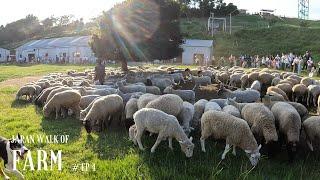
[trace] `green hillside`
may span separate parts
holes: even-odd
[[[320,21],[306,21],[307,27],[301,27],[300,25],[301,21],[293,18],[274,18],[271,20],[267,20],[255,15],[237,16],[232,18],[233,30],[232,36],[227,33],[220,33],[212,37],[207,33],[207,19],[193,19],[189,20],[183,19],[181,23],[181,30],[186,34],[186,38],[207,39],[215,39],[215,47],[214,51],[216,57],[223,56],[246,54],[254,55],[257,54],[261,55],[276,54],[280,54],[283,52],[291,52],[301,54],[307,50],[311,50],[316,61],[320,59]],[[272,20],[272,26],[268,26]],[[228,25],[226,29],[230,29]]]

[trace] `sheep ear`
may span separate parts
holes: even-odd
[[[184,142],[182,141],[177,141],[181,144],[184,144]]]
[[[192,143],[193,138],[194,137],[191,137],[189,138]]]
[[[251,153],[251,150],[244,150],[247,154]]]
[[[261,143],[258,147],[258,152],[260,150],[262,146],[261,147]]]
[[[20,140],[21,138],[20,134],[18,132],[17,137],[17,139]]]

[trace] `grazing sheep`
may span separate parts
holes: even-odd
[[[271,86],[267,88],[267,93],[270,92],[274,92],[279,94],[284,97],[285,100],[288,101],[289,101],[289,100],[286,93],[279,88],[278,88],[274,86]]]
[[[68,90],[72,90],[72,88],[68,87],[59,87],[57,88],[56,88],[50,92],[46,100],[45,104],[47,104],[54,95],[60,92],[62,92]]]
[[[221,108],[224,108],[227,104],[227,99],[211,99],[210,102],[214,102],[218,104]]]
[[[154,100],[159,97],[159,95],[149,94],[144,94],[142,95],[141,95],[138,99],[137,103],[138,107],[139,110],[146,107],[146,106],[150,101]]]
[[[250,89],[252,89],[260,92],[261,90],[261,83],[257,80],[255,80],[250,87]]]
[[[277,125],[278,123],[280,133],[280,137],[284,137],[286,142],[289,158],[292,161],[295,155],[297,143],[299,142],[300,133],[301,125],[301,118],[299,114],[295,108],[291,105],[285,102],[277,102],[272,106],[271,110],[274,115],[276,122]]]
[[[183,103],[183,107],[180,113],[177,118],[182,124],[184,130],[188,135],[191,132],[192,128],[190,126],[193,119],[194,114],[195,110],[194,105],[191,104],[191,103],[184,101]]]
[[[161,95],[161,91],[160,88],[159,88],[156,86],[146,86],[146,93],[154,94],[157,95]]]
[[[226,105],[228,106],[223,107],[222,111],[232,115],[236,117],[241,118],[241,116],[240,112],[235,106],[231,105]]]
[[[303,128],[306,134],[306,142],[311,151],[314,151],[313,144],[315,144],[319,145],[320,143],[320,117],[318,116],[314,116],[310,117],[303,122]]]
[[[134,120],[136,127],[135,139],[137,142],[141,150],[144,150],[141,140],[142,135],[145,130],[158,135],[157,139],[155,143],[151,149],[151,153],[154,153],[157,147],[163,139],[168,138],[169,142],[169,148],[173,150],[172,143],[172,138],[175,138],[179,143],[181,147],[181,150],[185,153],[186,157],[192,157],[193,153],[194,145],[192,142],[192,137],[188,138],[181,127],[176,117],[167,114],[159,110],[150,108],[144,108],[134,113]]]
[[[245,103],[246,102],[250,103],[251,102],[255,102],[259,101],[260,97],[260,92],[255,90],[248,89],[243,91],[239,90],[233,91],[226,89],[223,87],[219,89],[218,94],[221,97],[226,99],[229,98],[236,98],[236,101],[239,102]]]
[[[139,92],[146,93],[146,86],[144,85],[135,85],[137,84],[133,85],[134,84],[124,86],[123,82],[122,81],[118,81],[117,84],[118,87],[121,92],[126,93],[130,93]]]
[[[271,85],[272,81],[274,78],[274,76],[268,73],[264,72],[260,73],[259,74],[258,80],[262,83],[260,84],[263,84],[267,86]]]
[[[36,97],[34,102],[35,102],[36,105],[42,105],[40,106],[44,105],[47,99],[47,98],[51,91],[54,91],[52,90],[56,89],[60,87],[50,87],[46,89],[45,89]]]
[[[195,101],[195,92],[191,90],[175,90],[171,87],[173,86],[168,86],[168,87],[164,89],[163,93],[166,94],[173,94],[177,95],[182,98],[183,101],[186,101],[193,104]]]
[[[207,103],[206,103],[204,112],[206,112],[210,110],[212,110],[221,111],[222,109],[221,108],[217,103],[213,102],[209,102]]]
[[[195,103],[194,106],[194,110],[195,112],[193,117],[192,126],[193,127],[197,128],[200,124],[200,120],[202,115],[204,112],[205,106],[207,102],[208,104],[208,100],[202,99],[201,99]]]
[[[149,102],[146,106],[146,108],[152,108],[160,110],[168,114],[173,115],[174,115],[176,118],[183,108],[183,101],[179,96],[172,94],[165,94],[167,95],[163,95]]]
[[[307,106],[309,106],[313,105],[315,108],[317,105],[317,101],[320,94],[320,85],[309,85],[308,88],[307,104]]]
[[[99,95],[88,95],[86,96],[82,96],[79,104],[81,109],[84,109],[88,107],[92,101],[93,101],[97,98],[102,97]]]
[[[273,91],[269,91],[271,92],[268,92],[265,94],[271,96],[270,99],[271,97],[271,101],[286,101],[283,96]]]
[[[271,85],[271,86],[275,86],[279,84],[281,80],[279,77],[276,77],[272,80]]]
[[[80,112],[80,108],[79,104],[80,102],[81,96],[79,92],[75,90],[68,90],[61,92],[57,93],[47,102],[43,108],[44,116],[48,118],[51,113],[51,112],[55,111],[56,114],[55,119],[58,119],[60,111],[63,109],[61,108],[72,109],[76,116],[76,118],[79,118]]]
[[[308,87],[303,84],[296,84],[298,85],[294,85],[292,89],[292,100],[296,102],[298,102],[300,99],[302,103],[303,103],[307,101]]]
[[[315,82],[312,78],[306,77],[305,77],[301,79],[300,84],[302,84],[306,86],[307,88],[310,84],[311,85],[315,84]]]
[[[91,133],[92,129],[96,124],[100,125],[100,129],[98,129],[98,131],[102,131],[105,127],[107,121],[109,120],[109,126],[110,124],[112,119],[116,119],[121,120],[121,117],[123,109],[123,102],[122,98],[118,95],[114,94],[110,95],[108,95],[100,98],[93,102],[92,106],[85,118],[84,117],[83,123],[87,132],[87,133]]]
[[[292,96],[292,88],[293,86],[289,83],[282,83],[275,86],[276,87],[280,89],[284,92],[285,92],[287,96],[291,98]]]
[[[211,77],[205,76],[198,77],[196,76],[192,76],[190,77],[192,81],[193,81],[195,85],[193,89],[194,90],[200,86],[204,86],[212,84],[211,83]]]
[[[25,95],[27,100],[31,101],[35,98],[36,94],[36,88],[32,85],[24,85],[26,86],[22,86],[18,91],[16,95],[16,100],[19,100],[21,96],[24,96]]]
[[[205,139],[213,135],[215,139],[226,139],[226,144],[225,149],[222,155],[222,159],[226,159],[224,158],[233,145],[233,154],[236,155],[236,147],[239,147],[245,151],[249,156],[250,161],[253,166],[256,166],[260,158],[260,155],[259,151],[262,145],[258,146],[256,141],[251,131],[247,122],[242,119],[236,117],[224,112],[212,110],[204,113],[201,119],[201,137],[200,139],[202,151],[205,152]]]
[[[133,114],[138,111],[138,99],[134,98],[132,98],[126,103],[125,108],[125,115],[127,120],[133,120]]]

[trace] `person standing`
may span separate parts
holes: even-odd
[[[101,85],[103,85],[106,73],[105,72],[105,67],[102,63],[101,60],[97,60],[97,64],[95,68],[95,81],[98,80]]]

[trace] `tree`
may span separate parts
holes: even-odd
[[[57,18],[53,17],[55,16],[50,16],[52,17],[49,17],[41,21],[41,22],[44,27],[44,29],[49,29],[53,27],[56,23],[57,22]]]
[[[178,56],[182,51],[179,46],[182,42],[182,37],[180,33],[179,19],[180,15],[180,8],[178,2],[171,0],[130,0],[117,5],[103,15],[100,20],[100,29],[93,37],[91,43],[92,50],[98,58],[106,59],[111,58],[121,62],[122,66],[122,70],[127,71],[127,60],[144,61],[148,61],[156,59],[171,59]]]

